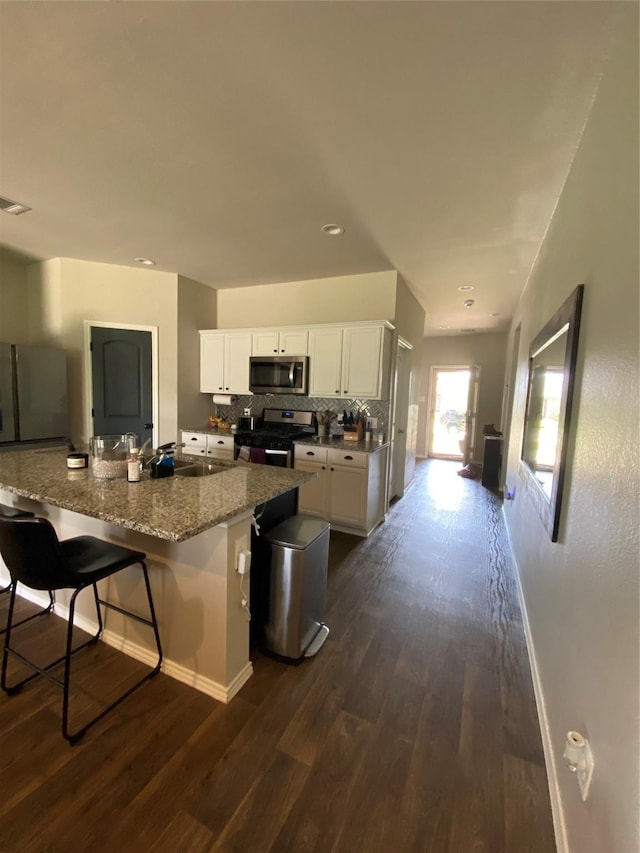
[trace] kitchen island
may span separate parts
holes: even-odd
[[[165,656],[162,671],[222,701],[229,701],[253,673],[249,655],[249,612],[242,606],[243,594],[236,570],[239,552],[251,550],[251,519],[255,508],[309,480],[309,473],[242,463],[221,464],[222,472],[203,477],[170,477],[152,480],[146,473],[139,484],[123,480],[96,480],[88,469],[66,469],[66,449],[7,452],[0,458],[0,501],[50,518],[60,538],[92,535],[145,552]],[[149,664],[153,658],[153,646],[145,628],[109,610],[105,623],[103,641]],[[111,600],[145,614],[143,579],[135,565],[103,582],[103,593]],[[75,624],[87,630],[95,631],[95,609],[89,592],[79,598]],[[66,617],[69,595],[64,591],[57,593],[56,612]],[[46,601],[42,594],[21,589],[22,593],[38,603]],[[9,575],[0,559],[0,581],[5,582]],[[250,588],[246,577],[244,589]]]

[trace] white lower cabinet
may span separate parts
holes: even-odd
[[[181,436],[181,442],[185,445],[182,452],[192,455],[205,456],[208,458],[215,458],[227,461],[233,461],[234,457],[234,436],[218,435],[214,433],[203,433],[182,431]]]
[[[372,453],[359,451],[341,450],[295,443],[294,469],[316,473],[318,477],[299,487],[298,511],[327,519],[335,530],[366,536],[384,519],[384,490],[387,453],[386,447]]]

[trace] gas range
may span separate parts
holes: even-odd
[[[252,430],[236,430],[234,441],[237,459],[241,446],[257,451],[250,454],[251,461],[265,462],[269,464],[277,464],[283,467],[292,467],[293,455],[293,443],[296,439],[316,435],[316,421],[314,412],[285,409],[265,409],[259,426]]]

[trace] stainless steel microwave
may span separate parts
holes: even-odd
[[[250,361],[250,372],[249,383],[251,392],[257,394],[281,394],[304,395],[308,394],[308,356],[273,356],[259,357],[251,356]]]

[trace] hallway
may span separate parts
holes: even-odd
[[[294,668],[255,653],[255,674],[228,707],[161,675],[71,749],[63,743],[58,730],[59,698],[51,686],[36,683],[14,698],[0,697],[0,777],[3,850],[8,851],[210,851],[336,851],[352,853],[385,851],[546,853],[555,850],[545,767],[513,570],[506,547],[499,500],[477,482],[455,476],[459,463],[433,460],[418,463],[415,485],[391,508],[386,522],[366,540],[332,533],[327,621],[332,633],[318,657]],[[113,667],[123,670],[123,656],[105,647],[90,651],[102,664],[89,672],[92,694]],[[50,636],[60,632],[57,617],[51,617]]]

